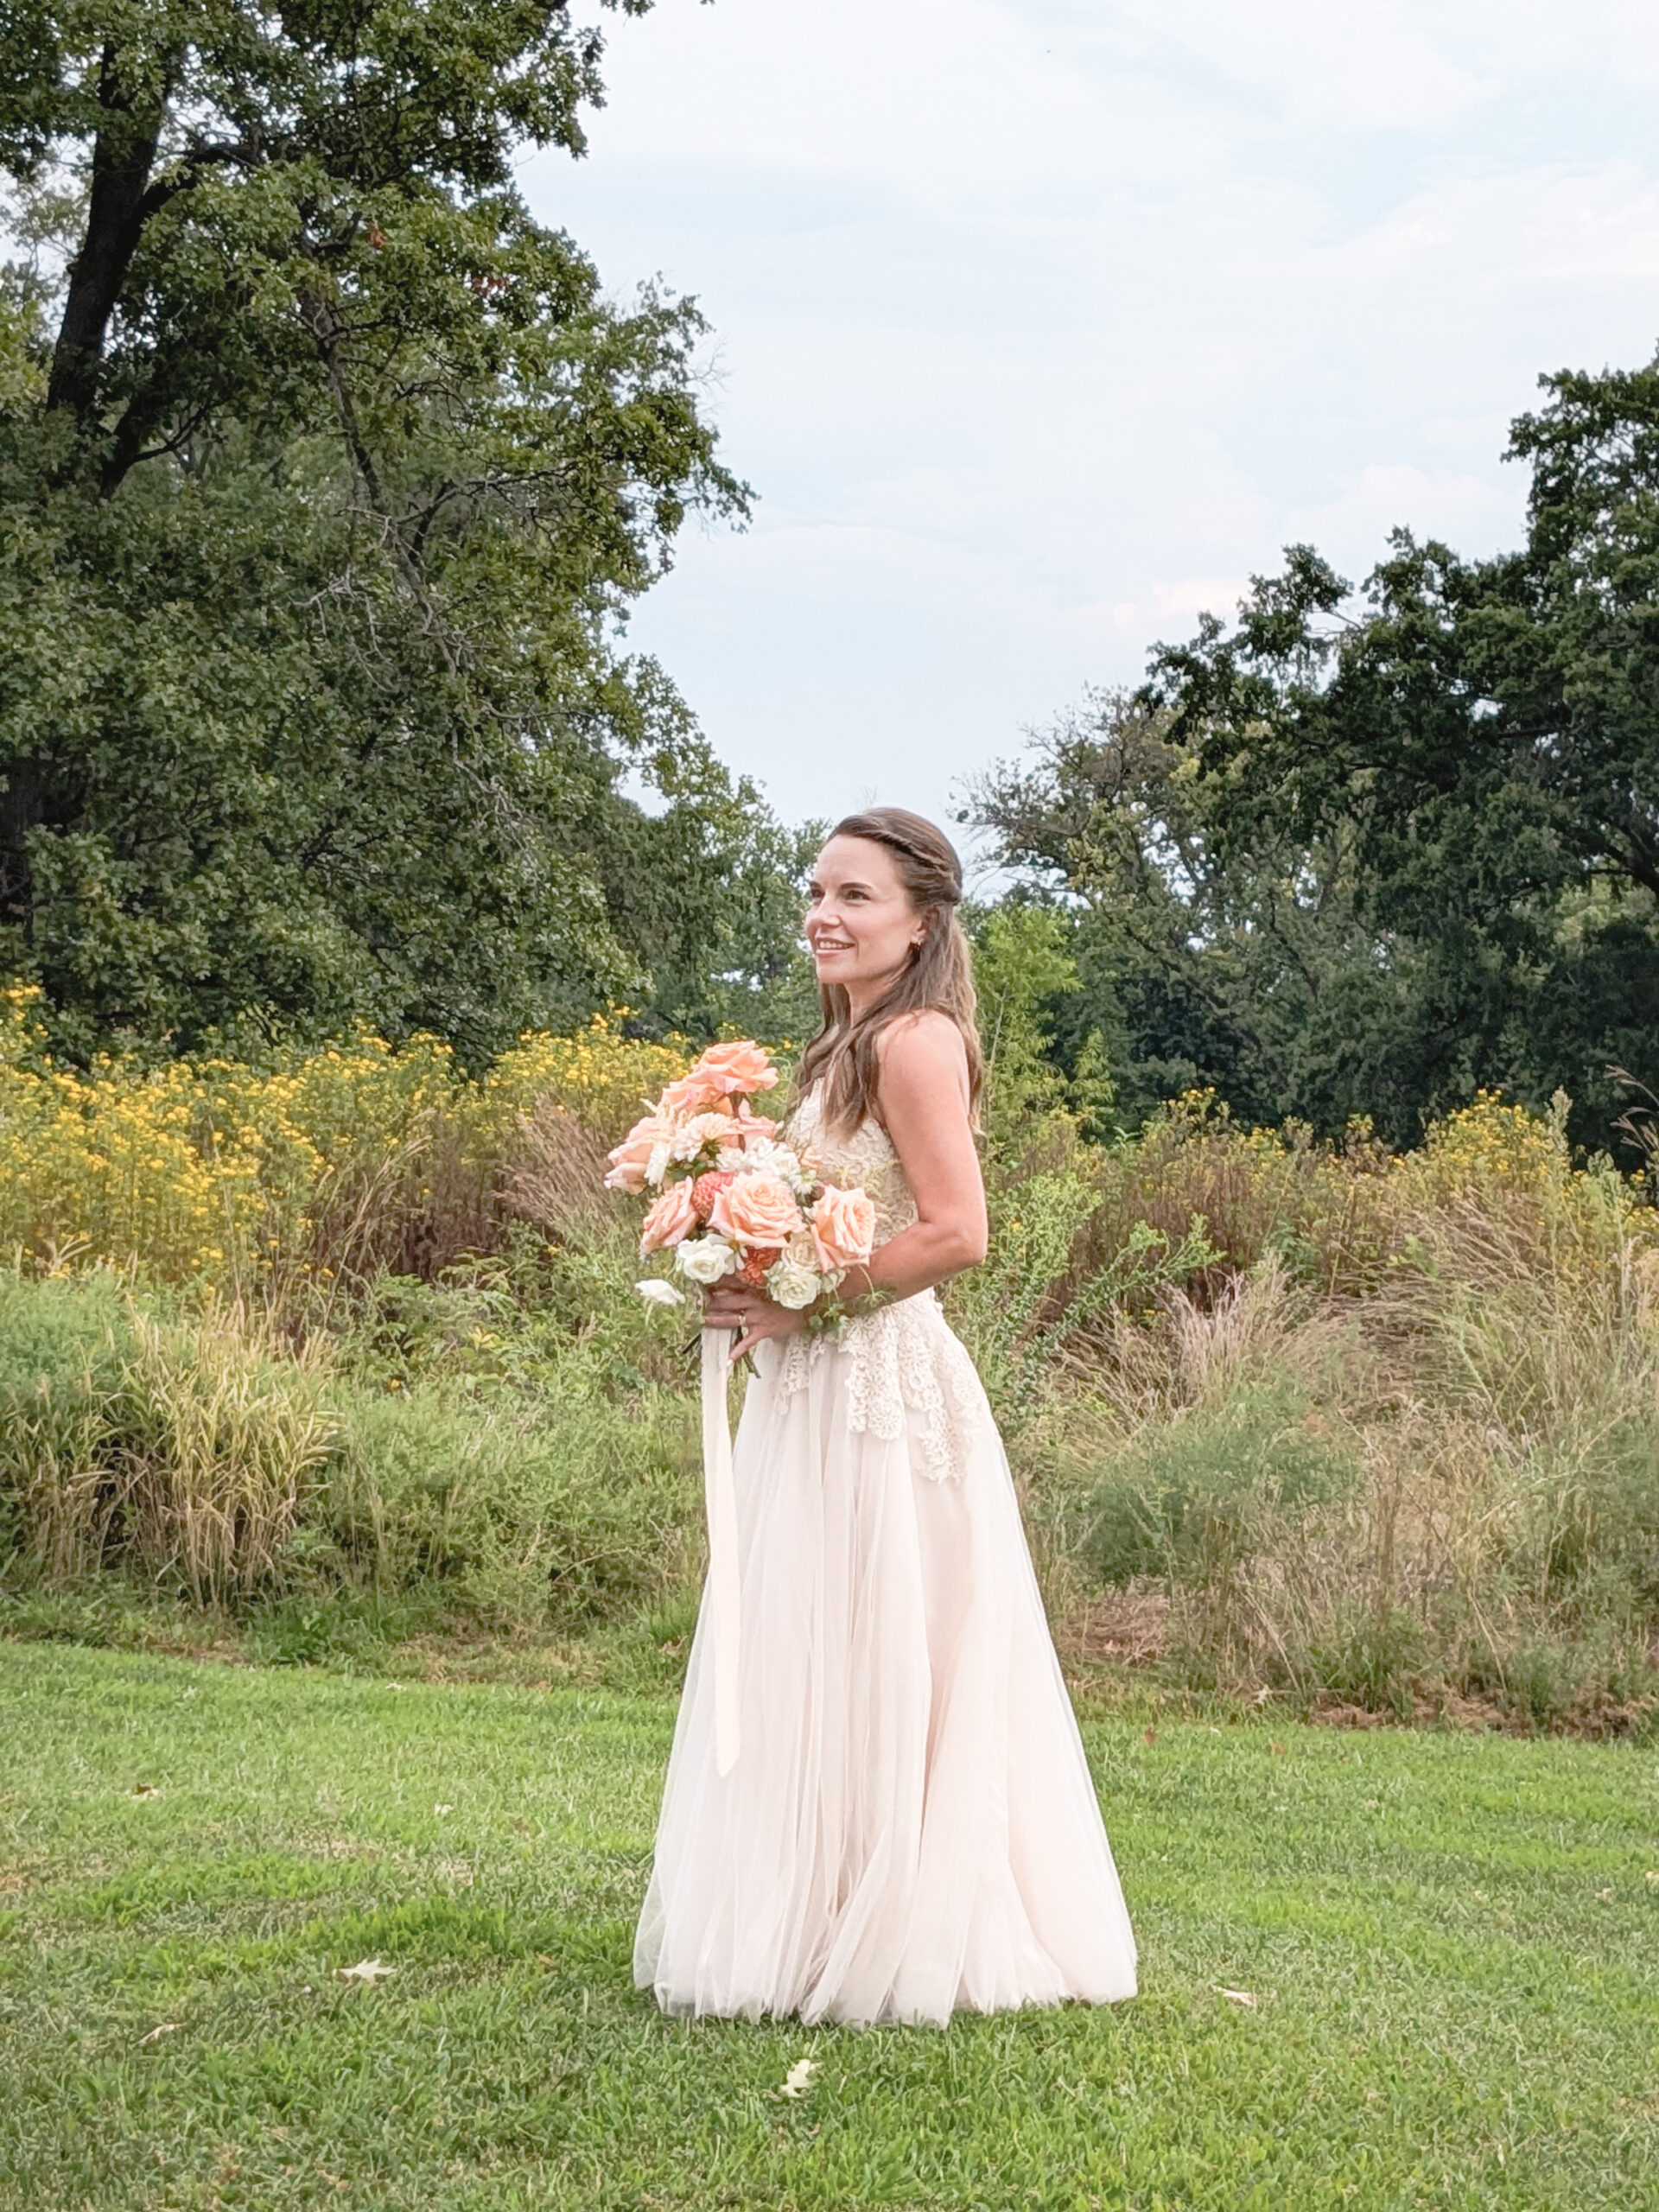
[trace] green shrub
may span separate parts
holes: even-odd
[[[1085,1552],[1100,1580],[1116,1585],[1151,1574],[1198,1586],[1227,1575],[1255,1554],[1281,1542],[1304,1522],[1309,1510],[1350,1494],[1358,1478],[1358,1455],[1353,1438],[1283,1386],[1246,1385],[1217,1407],[1192,1407],[1132,1439],[1100,1479],[1086,1510]]]
[[[30,1281],[15,1273],[0,1273],[0,1548],[28,1572],[50,1583],[83,1574],[97,1564],[97,1496],[113,1438],[112,1412],[132,1345],[129,1311],[115,1278],[100,1271],[86,1276]]]
[[[1243,1130],[1205,1097],[1178,1101],[1135,1138],[1085,1143],[1077,1096],[1046,1086],[1017,1030],[1045,950],[1037,931],[1008,941],[987,1158],[992,1250],[946,1297],[1007,1433],[1050,1604],[1076,1650],[1120,1649],[1096,1623],[1124,1585],[1143,1614],[1135,1655],[1182,1686],[1351,1705],[1392,1717],[1460,1709],[1515,1726],[1659,1732],[1659,1219],[1605,1163],[1574,1164],[1563,1123],[1484,1096],[1394,1158],[1358,1131],[1338,1150],[1295,1131]],[[633,1294],[636,1222],[596,1191],[601,1133],[582,1086],[620,1113],[631,1046],[572,1053],[552,1103],[532,1053],[511,1097],[455,1093],[459,1117],[512,1143],[469,1154],[493,1224],[485,1251],[454,1252],[472,1215],[416,1176],[401,1199],[356,1185],[349,1267],[288,1270],[257,1314],[200,1287],[140,1290],[109,1274],[0,1274],[0,1542],[15,1631],[136,1637],[130,1594],[147,1588],[165,1648],[206,1636],[287,1662],[365,1653],[378,1640],[436,1629],[583,1637],[640,1686],[669,1681],[683,1657],[701,1543],[691,1317],[654,1317]],[[306,1078],[348,1136],[360,1078],[321,1057]],[[216,1624],[183,1622],[185,1597],[225,1609]]]
[[[696,1524],[695,1438],[689,1408],[648,1395],[634,1408],[612,1403],[574,1359],[559,1390],[530,1402],[476,1397],[457,1403],[435,1389],[378,1398],[360,1390],[339,1400],[344,1431],[319,1513],[348,1573],[396,1590],[430,1581],[449,1594],[457,1610],[510,1628],[563,1624],[613,1615],[657,1592],[685,1568],[688,1535]]]
[[[327,1629],[307,1612],[341,1587],[396,1594],[429,1586],[454,1612],[516,1629],[609,1617],[664,1592],[688,1572],[698,1520],[694,1408],[639,1372],[653,1346],[636,1338],[618,1379],[601,1347],[532,1322],[499,1284],[383,1281],[383,1306],[356,1312],[354,1337],[313,1339],[302,1357],[276,1344],[253,1319],[207,1296],[194,1313],[168,1316],[106,1276],[40,1281],[0,1278],[0,1519],[16,1577],[58,1589],[121,1566],[209,1607],[261,1599],[259,1636],[276,1656],[313,1656],[332,1644]]]
[[[93,1532],[101,1552],[124,1551],[157,1581],[177,1581],[198,1604],[217,1605],[283,1579],[290,1541],[314,1484],[334,1444],[337,1422],[322,1402],[322,1362],[280,1357],[275,1344],[238,1312],[212,1304],[190,1321],[168,1323],[135,1308],[130,1318],[135,1344],[111,1407],[111,1435],[105,1451],[109,1478],[99,1497]]]
[[[320,1363],[292,1358],[239,1312],[210,1300],[190,1319],[161,1319],[102,1271],[79,1280],[0,1278],[0,1486],[12,1554],[48,1583],[66,1583],[119,1560],[209,1605],[278,1578],[310,1478],[328,1452],[333,1427],[320,1402]]]
[[[1290,1662],[1299,1679],[1294,1686],[1313,1685],[1329,1699],[1405,1721],[1414,1717],[1426,1685],[1436,1673],[1433,1640],[1425,1618],[1398,1605],[1386,1604],[1378,1608],[1348,1602],[1338,1605],[1303,1649],[1297,1651]]]

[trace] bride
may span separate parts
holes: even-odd
[[[723,1777],[716,1770],[709,1605],[705,1599],[674,1738],[650,1884],[635,1942],[635,1980],[673,2014],[944,2024],[953,2012],[1122,1999],[1135,1993],[1135,1946],[1084,1752],[1046,1623],[1001,1440],[970,1359],[942,1317],[934,1287],[985,1256],[986,1209],[973,1133],[981,1065],[957,855],[936,827],[906,810],[880,807],[842,821],[817,858],[805,924],[825,1015],[804,1057],[788,1138],[841,1180],[862,1183],[878,1205],[877,1248],[840,1287],[849,1318],[837,1334],[736,1285],[709,1293],[704,1327],[734,1332],[733,1355],[756,1354],[735,1446],[741,1580],[741,1756]]]

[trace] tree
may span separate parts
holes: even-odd
[[[731,932],[727,884],[666,947],[619,888],[620,860],[645,817],[621,795],[630,771],[665,797],[651,835],[752,874],[777,831],[750,791],[734,791],[661,670],[618,649],[628,603],[661,573],[688,509],[741,515],[746,492],[720,464],[697,403],[696,307],[652,292],[618,309],[569,238],[531,220],[512,179],[526,146],[582,147],[581,110],[601,98],[599,35],[546,0],[366,0],[264,11],[241,0],[22,0],[0,25],[0,159],[14,182],[25,262],[13,265],[0,339],[0,962],[46,984],[63,1046],[190,1045],[212,1033],[429,1026],[484,1055],[531,1022],[565,1019],[615,991],[650,994],[657,960],[693,964]]]
[[[1156,649],[1146,690],[1061,727],[1032,770],[1002,772],[979,799],[1010,857],[1083,910],[1081,970],[1117,1007],[1129,1057],[1166,1081],[1184,1062],[1255,1117],[1295,1112],[1329,1131],[1362,1111],[1397,1142],[1484,1084],[1541,1105],[1561,1085],[1578,1101],[1573,1133],[1584,1142],[1617,1142],[1615,1064],[1659,1084],[1659,365],[1634,372],[1546,378],[1547,404],[1515,423],[1510,453],[1533,467],[1527,542],[1519,552],[1478,563],[1402,531],[1359,594],[1310,547],[1291,547],[1281,576],[1256,581],[1233,627],[1208,616],[1189,645]]]
[[[1090,1048],[1104,1061],[1124,1124],[1135,1127],[1165,1099],[1192,1086],[1215,1088],[1243,1116],[1268,1122],[1293,1116],[1335,1130],[1360,1111],[1414,1132],[1415,1095],[1397,1096],[1381,1033],[1410,1025],[1409,989],[1385,966],[1356,912],[1350,840],[1339,832],[1304,845],[1267,823],[1246,847],[1219,834],[1225,791],[1173,733],[1169,715],[1122,692],[1095,692],[1037,739],[1033,757],[995,768],[974,786],[973,819],[996,835],[1001,859],[1065,918],[1077,987],[1056,996],[1048,1014],[1056,1055],[1069,1071]]]

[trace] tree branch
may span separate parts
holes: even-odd
[[[297,296],[302,314],[316,342],[323,359],[344,441],[356,472],[412,594],[422,610],[429,633],[435,639],[451,675],[457,672],[459,664],[448,631],[428,590],[423,575],[390,509],[373,454],[362,432],[341,354],[342,327],[330,304],[321,294],[308,285]]]

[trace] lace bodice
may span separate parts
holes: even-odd
[[[821,1092],[816,1085],[790,1116],[785,1134],[788,1143],[807,1156],[825,1179],[847,1186],[862,1185],[876,1207],[876,1245],[881,1245],[916,1221],[918,1207],[890,1137],[879,1123],[868,1119],[849,1134],[831,1133],[824,1124]]]
[[[951,1478],[961,1471],[963,1441],[972,1422],[990,1421],[982,1387],[967,1352],[945,1322],[934,1290],[927,1289],[849,1319],[838,1341],[821,1335],[783,1339],[775,1386],[785,1394],[806,1386],[817,1362],[829,1355],[842,1359],[849,1429],[893,1441],[915,1427],[923,1473],[935,1478]],[[849,1133],[830,1132],[824,1125],[820,1093],[815,1086],[790,1116],[785,1135],[828,1181],[866,1189],[876,1209],[875,1247],[887,1243],[918,1219],[916,1201],[891,1139],[877,1122],[867,1120]]]

